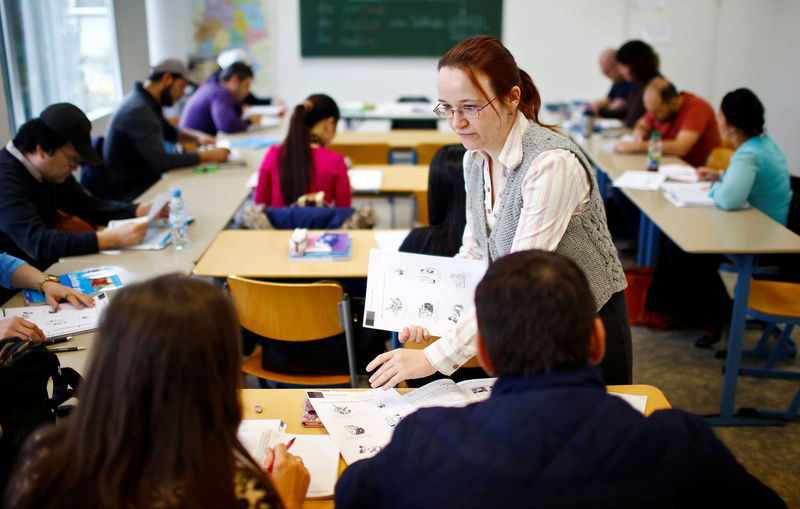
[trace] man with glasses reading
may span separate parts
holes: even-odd
[[[97,232],[71,232],[55,229],[57,210],[74,215],[94,225],[106,224],[110,220],[147,215],[152,205],[100,200],[85,191],[71,173],[78,169],[81,159],[91,165],[103,162],[92,146],[90,138],[91,123],[80,109],[70,103],[60,103],[49,106],[39,116],[22,125],[14,138],[0,152],[0,250],[22,259],[41,270],[52,264],[61,257],[93,253],[99,250],[138,244],[146,233],[149,224],[143,223]]]

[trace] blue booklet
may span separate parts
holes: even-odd
[[[343,261],[350,260],[352,251],[352,237],[347,233],[335,233],[327,232],[325,233],[308,233],[306,238],[307,243],[304,249],[298,250],[292,250],[290,247],[290,260],[319,261],[327,260],[330,261]]]
[[[111,267],[107,266],[84,269],[83,270],[66,274],[58,275],[62,285],[80,290],[83,294],[92,295],[99,292],[115,290],[123,286],[118,273]],[[38,304],[46,302],[44,294],[35,290],[25,289],[23,294],[27,304]]]

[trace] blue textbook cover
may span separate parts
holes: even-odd
[[[75,288],[88,295],[92,295],[102,291],[109,291],[117,289],[123,286],[118,273],[112,267],[104,266],[100,267],[91,268],[58,276],[64,286]],[[35,290],[27,289],[22,291],[27,304],[37,304],[45,302],[44,294]]]

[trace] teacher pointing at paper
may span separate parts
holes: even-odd
[[[626,280],[609,232],[593,169],[579,148],[567,138],[539,121],[540,96],[529,75],[519,68],[510,52],[495,38],[479,36],[460,42],[439,60],[437,85],[439,105],[434,109],[438,116],[446,120],[468,150],[463,161],[467,195],[467,222],[459,252],[455,257],[485,260],[490,263],[511,252],[533,249],[554,251],[574,260],[588,278],[595,300],[596,310],[608,333],[606,358],[601,366],[608,384],[631,384],[632,359],[630,330],[624,292]],[[404,380],[428,376],[438,371],[448,376],[476,354],[477,323],[474,309],[463,317],[449,333],[423,350],[398,349],[379,355],[367,367],[368,371],[376,370],[369,379],[373,387],[390,387]],[[429,332],[420,326],[408,326],[399,334],[400,341],[420,342],[429,338]]]

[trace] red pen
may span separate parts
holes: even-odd
[[[270,472],[272,471],[274,464],[275,456],[273,451],[273,456],[271,461],[268,467],[267,466],[267,471]],[[294,437],[287,443],[286,448],[287,452],[288,451],[295,441],[296,437]]]

